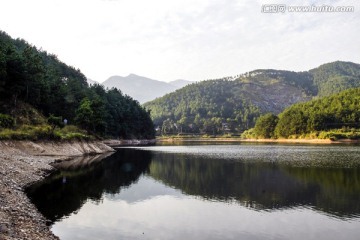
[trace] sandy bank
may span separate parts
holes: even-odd
[[[46,220],[37,210],[24,193],[24,188],[28,185],[44,178],[54,168],[49,164],[67,159],[70,157],[79,156],[87,154],[98,154],[113,151],[110,147],[100,142],[84,142],[80,141],[72,142],[41,142],[19,141],[0,141],[0,240],[7,239],[59,239],[54,236],[46,225]]]
[[[335,141],[328,139],[250,139],[230,138],[164,138],[160,139],[157,139],[158,142],[189,142],[193,141],[214,142],[247,142],[252,143],[250,142],[259,143],[293,143],[314,144],[332,144],[349,143],[351,144],[356,143],[360,143],[360,140],[358,140],[344,139]]]

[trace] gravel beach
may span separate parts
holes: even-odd
[[[54,169],[50,164],[56,161],[69,159],[70,157],[114,151],[113,149],[99,142],[46,142],[12,141],[0,141],[0,240],[11,239],[58,239],[49,229],[46,225],[46,219],[38,212],[36,208],[29,200],[24,191],[25,187],[44,178]]]

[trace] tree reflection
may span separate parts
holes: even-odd
[[[148,171],[151,160],[151,152],[121,149],[109,157],[101,161],[97,160],[85,159],[81,160],[77,159],[72,160],[74,164],[67,163],[63,166],[70,166],[69,168],[60,170],[54,173],[43,181],[31,186],[26,190],[28,195],[32,201],[38,208],[41,213],[52,223],[61,218],[68,215],[77,210],[89,199],[97,202],[101,201],[103,194],[106,193],[115,194],[120,192],[123,188],[128,186],[137,181],[140,176]],[[80,161],[89,163],[85,167],[76,163]]]
[[[223,201],[236,201],[245,206],[261,209],[274,209],[295,207],[300,205],[312,207],[318,210],[340,217],[346,217],[358,216],[360,212],[360,169],[357,165],[351,168],[324,166],[315,166],[303,164],[299,165],[286,162],[250,161],[234,161],[223,159],[206,158],[199,156],[192,156],[185,154],[158,153],[153,156],[149,174],[154,178],[161,181],[170,186],[180,189],[187,194],[200,196],[206,199],[213,199]]]
[[[190,153],[175,153],[140,150],[127,148],[120,150],[103,160],[99,158],[73,160],[62,164],[66,169],[59,170],[43,181],[32,186],[27,189],[28,194],[40,211],[51,223],[78,210],[89,199],[96,202],[101,202],[104,193],[117,194],[138,180],[144,174],[149,176],[167,185],[180,190],[187,195],[199,196],[205,200],[231,202],[236,202],[244,206],[257,210],[261,209],[269,210],[301,206],[310,207],[336,217],[345,218],[360,217],[360,165],[356,161],[341,159],[337,162],[325,161],[321,164],[317,161],[268,161],[264,159],[247,159],[240,160],[189,154]],[[160,191],[156,192],[150,187],[144,196],[154,196],[150,194],[165,194]],[[351,162],[351,167],[342,163]],[[157,188],[165,188],[160,183]]]

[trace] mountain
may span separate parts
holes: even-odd
[[[360,71],[360,65],[355,63],[349,62],[336,61],[336,62],[324,64],[316,68],[309,71],[312,74],[314,83],[317,87],[318,91],[318,96],[322,97],[323,96],[328,96],[350,88],[354,88],[359,87]]]
[[[276,114],[280,113],[287,107],[295,103],[308,101],[315,97],[326,96],[349,88],[360,87],[360,65],[355,63],[338,61],[326,64],[309,71],[297,72],[268,69],[255,70],[235,77],[204,81],[195,83],[147,103],[143,105],[151,111],[151,115],[155,125],[162,127],[163,132],[183,132],[206,133],[239,132],[254,126],[256,119],[262,114],[269,112]]]
[[[181,88],[192,83],[194,83],[194,82],[186,80],[180,79],[177,80],[175,80],[168,83],[178,88]]]
[[[125,77],[117,76],[113,76],[108,79],[101,84],[110,89],[111,88],[115,87],[119,89],[124,93],[128,95],[142,103],[149,101],[162,96],[190,83],[190,81],[184,80],[176,80],[172,82],[168,83],[148,78],[140,76],[133,74],[131,74]]]
[[[87,78],[87,82],[89,85],[90,86],[94,85],[95,84],[100,84],[98,82],[91,79]]]

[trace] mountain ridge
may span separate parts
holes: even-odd
[[[221,79],[202,81],[177,90],[162,97],[146,103],[144,105],[151,113],[154,123],[158,126],[163,126],[165,120],[172,121],[173,131],[181,122],[185,122],[184,126],[197,126],[194,128],[188,128],[187,131],[194,132],[212,133],[220,132],[224,125],[231,126],[235,132],[240,132],[248,128],[253,127],[256,120],[260,115],[269,112],[277,114],[281,112],[287,107],[295,103],[308,101],[315,97],[321,97],[333,94],[349,88],[360,87],[360,64],[349,62],[336,61],[331,63],[324,64],[308,71],[298,72],[281,70],[265,69],[260,69],[241,74],[236,77],[229,77]]]

